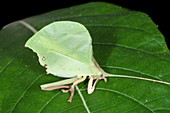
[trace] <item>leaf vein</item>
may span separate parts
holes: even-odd
[[[53,96],[52,97],[52,98],[47,101],[39,111],[39,113],[41,113],[46,106],[51,102],[52,102],[52,101],[55,97],[61,93],[62,92],[59,92]]]
[[[96,24],[90,25],[92,24],[87,24],[84,26],[98,27],[109,27],[122,28],[134,29],[135,30],[141,31],[150,35],[154,37],[157,37],[159,35],[153,35],[153,34],[149,32],[144,30],[137,27],[132,26],[128,26],[114,25],[108,25],[102,24],[98,24],[94,25]],[[166,48],[162,45],[163,44],[153,38],[151,39],[156,42],[158,44],[165,49]]]
[[[100,108],[101,109],[94,110],[92,113],[98,112],[103,110],[108,109],[111,107],[113,108],[114,107],[118,106],[124,102],[122,101],[119,102],[114,105],[109,106]]]
[[[159,109],[155,109],[154,111],[170,111],[170,108],[157,108]]]
[[[23,51],[22,50],[24,49],[21,50],[12,58],[10,60],[0,71],[0,74],[4,73],[2,72],[5,71],[6,68],[19,56]]]
[[[18,104],[27,92],[33,85],[41,76],[42,78],[42,74],[43,76],[44,74],[45,73],[41,74],[32,82],[22,94],[14,105],[15,106],[11,109],[11,113],[12,113]]]
[[[105,88],[96,88],[96,90],[100,90],[112,92],[123,96],[130,99],[139,104],[153,113],[154,113],[153,110],[148,107],[139,101],[134,98],[122,93],[118,91],[113,90]]]
[[[135,48],[133,48],[131,47],[118,44],[109,43],[105,43],[95,42],[92,44],[97,45],[102,45],[115,46],[124,48],[129,49],[136,51],[139,51],[147,54],[152,56],[160,58],[168,62],[170,62],[170,60],[163,58],[165,57],[161,57],[157,55],[155,55],[155,54],[148,51],[143,50]]]
[[[107,68],[114,69],[118,69],[128,71],[137,73],[145,75],[151,77],[155,79],[161,79],[150,74],[139,71],[131,69],[120,67],[111,66],[101,65],[102,68]]]
[[[26,22],[22,20],[19,20],[21,21],[17,21],[20,23],[28,29],[34,33],[38,32],[37,31],[33,26]]]

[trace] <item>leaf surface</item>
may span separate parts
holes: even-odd
[[[90,33],[93,40],[94,56],[99,64],[105,71],[110,73],[135,76],[155,79],[167,82],[170,82],[170,54],[163,36],[159,31],[157,27],[149,17],[144,13],[128,10],[112,4],[98,2],[94,3],[90,3],[54,11],[40,15],[24,19],[10,24],[0,31],[0,86],[0,113],[55,113],[53,112],[62,113],[71,112],[78,113],[82,112],[109,113],[130,113],[134,112],[145,113],[170,113],[170,86],[164,84],[141,80],[126,78],[109,78],[107,83],[100,81],[94,93],[89,96],[86,91],[87,84],[83,83],[79,85],[79,92],[75,91],[75,96],[72,103],[67,103],[68,94],[64,94],[57,90],[48,92],[46,91],[42,91],[39,86],[42,84],[61,80],[61,78],[45,74],[45,69],[38,63],[38,59],[35,53],[23,46],[26,42],[33,34],[44,26],[52,22],[66,20],[79,22],[86,26]]]

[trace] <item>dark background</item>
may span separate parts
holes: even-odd
[[[69,7],[75,5],[83,4],[84,3],[98,1],[96,0],[66,0],[68,1],[64,0],[35,0],[33,1],[29,0],[16,1],[18,0],[13,1],[5,0],[6,1],[1,0],[0,3],[0,12],[1,10],[0,17],[0,28],[9,23],[17,20],[43,13],[53,10],[63,8]],[[170,20],[168,16],[170,16],[170,3],[168,3],[168,0],[109,0],[99,0],[102,1],[112,3],[132,10],[141,11],[147,13],[158,26],[159,29],[165,37],[167,44],[168,42],[168,46],[170,49],[170,33],[169,26]]]

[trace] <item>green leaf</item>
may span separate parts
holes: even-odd
[[[129,78],[109,78],[107,83],[100,81],[97,86],[95,92],[90,95],[88,95],[86,90],[87,84],[83,83],[78,86],[72,103],[67,103],[67,101],[69,94],[62,93],[58,90],[48,92],[46,91],[42,91],[39,86],[42,84],[61,80],[61,78],[45,74],[45,68],[39,64],[36,54],[23,46],[29,38],[38,30],[44,26],[52,22],[66,20],[79,22],[86,26],[90,33],[93,39],[94,56],[99,64],[105,71],[110,73],[134,76],[160,80],[166,82],[170,82],[170,53],[166,45],[164,38],[160,32],[159,32],[157,27],[147,15],[141,12],[131,11],[112,4],[97,2],[95,3],[90,3],[59,10],[28,18],[9,24],[0,31],[0,84],[0,113],[45,113],[72,112],[76,113],[85,112],[116,113],[137,113],[135,112],[144,113],[170,113],[170,86],[164,84],[148,81]]]

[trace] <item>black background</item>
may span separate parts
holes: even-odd
[[[64,0],[33,0],[35,1],[27,0],[18,1],[16,0],[12,1],[6,0],[5,1],[1,0],[0,3],[0,12],[1,10],[0,17],[0,28],[9,23],[17,20],[43,13],[53,10],[57,9],[64,8],[89,2],[95,1],[97,0],[66,0],[68,1]],[[165,37],[167,44],[168,42],[168,46],[170,49],[170,37],[169,26],[170,20],[168,16],[170,16],[170,3],[168,3],[168,0],[109,0],[99,0],[102,1],[112,3],[118,5],[132,10],[141,11],[147,13],[158,26],[159,29]]]

